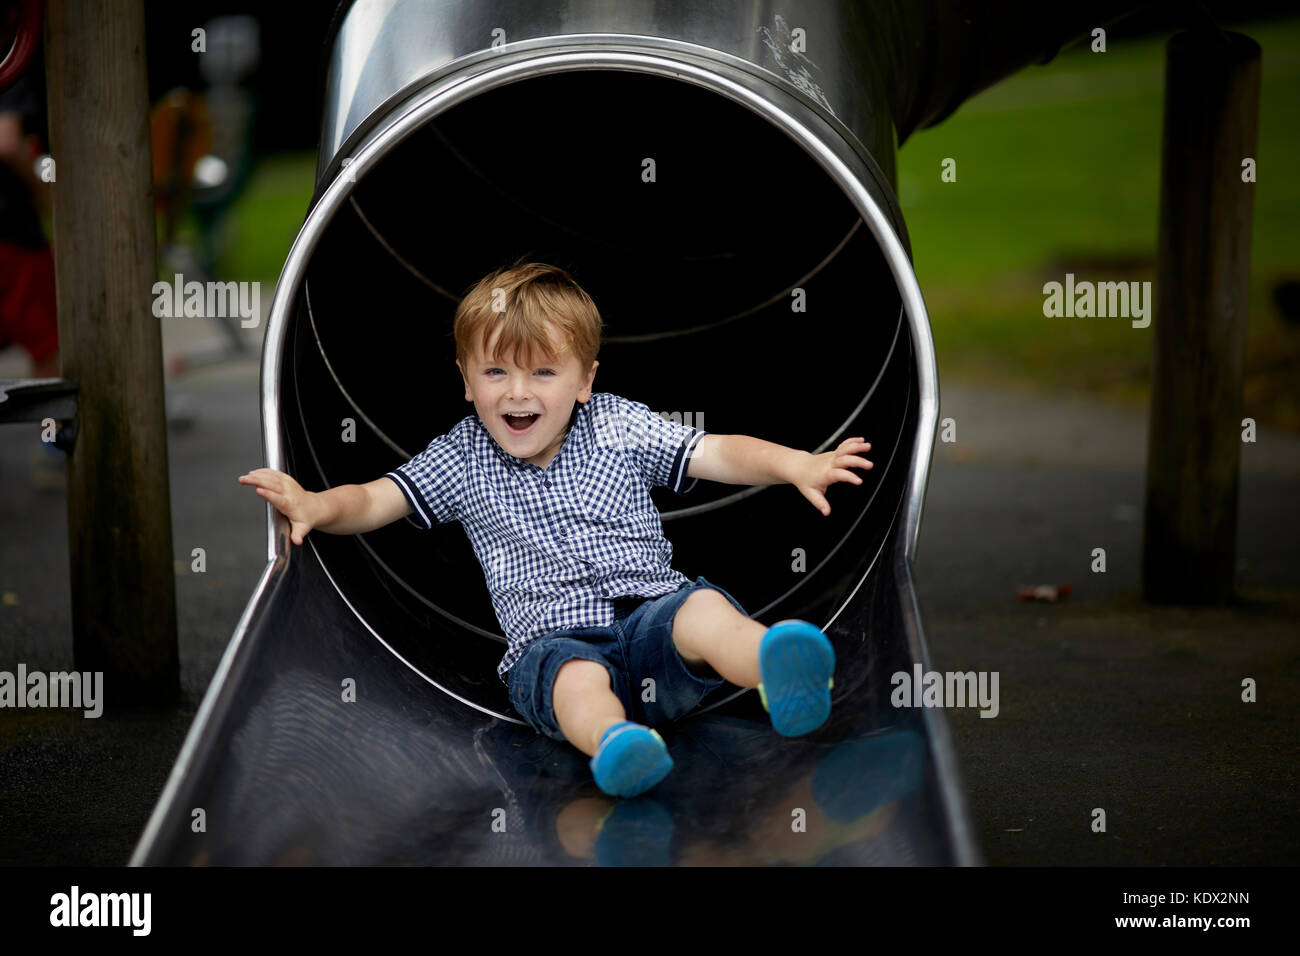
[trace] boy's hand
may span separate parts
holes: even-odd
[[[848,467],[873,468],[873,463],[855,453],[869,451],[872,446],[860,437],[844,440],[834,451],[809,456],[797,480],[793,482],[802,494],[824,515],[829,515],[831,509],[823,493],[831,484],[841,481],[850,481],[861,486],[863,480],[851,471]]]
[[[312,493],[305,491],[291,476],[273,469],[259,468],[239,477],[238,482],[255,486],[259,495],[268,501],[289,520],[292,542],[302,546],[305,535],[317,524],[317,516]]]

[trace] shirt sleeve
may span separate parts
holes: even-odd
[[[459,425],[449,433],[434,439],[425,450],[410,461],[384,476],[393,480],[406,497],[414,510],[406,519],[418,528],[427,530],[435,524],[459,520],[460,493],[464,486],[468,451],[463,439],[463,429]]]
[[[687,476],[687,468],[691,457],[706,432],[665,419],[645,404],[606,394],[607,401],[596,411],[595,424],[598,446],[622,448],[649,486],[665,486],[679,494],[688,494],[699,480]]]

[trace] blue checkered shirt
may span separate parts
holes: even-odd
[[[608,393],[593,393],[587,403],[577,403],[561,449],[545,470],[503,451],[476,415],[467,416],[408,463],[387,474],[401,488],[415,511],[406,519],[423,530],[451,520],[461,522],[485,574],[496,615],[509,644],[496,672],[503,681],[532,641],[557,629],[610,625],[615,617],[612,599],[623,596],[653,597],[669,593],[690,579],[671,567],[672,547],[663,534],[660,516],[649,494],[652,486],[666,486],[683,495],[697,483],[686,475],[688,461],[706,432],[666,420],[643,404]]]

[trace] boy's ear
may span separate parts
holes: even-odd
[[[591,397],[593,382],[599,362],[594,360],[591,367],[587,373],[582,386],[577,396],[577,400],[582,403],[586,403]]]
[[[470,390],[468,380],[463,366],[461,364],[460,360],[456,360],[455,364],[460,372],[465,388],[465,392],[464,397],[466,401],[474,401]]]

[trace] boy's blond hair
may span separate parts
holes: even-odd
[[[454,325],[457,358],[465,369],[476,348],[484,347],[496,327],[501,329],[489,361],[499,361],[503,354],[522,359],[527,368],[539,363],[534,360],[562,360],[570,351],[578,357],[584,371],[590,368],[599,351],[602,321],[594,301],[564,269],[546,264],[530,262],[500,268],[480,280],[465,296],[457,308]],[[560,342],[547,342],[548,321],[559,336]]]

